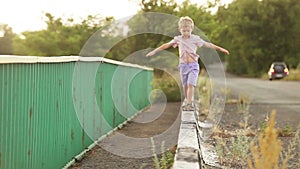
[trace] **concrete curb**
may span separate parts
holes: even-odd
[[[201,122],[199,121],[198,125],[199,129],[198,128],[199,134],[198,132],[199,136],[200,152],[201,152],[200,156],[202,161],[202,168],[205,168],[205,165],[212,166],[210,167],[217,168],[221,168],[221,166],[219,164],[219,159],[214,143],[213,139],[210,139],[210,137],[213,133],[212,128],[213,128],[213,124],[207,121]]]
[[[218,161],[218,158],[215,147],[214,147],[212,142],[207,138],[207,134],[211,134],[211,130],[212,126],[208,123],[204,122],[199,122],[197,117],[198,117],[197,112],[191,111],[182,111],[180,130],[179,132],[177,148],[173,165],[173,169],[200,169],[207,168],[207,166],[214,168],[222,168]]]
[[[173,169],[199,169],[200,167],[200,159],[199,148],[200,146],[198,140],[197,121],[195,117],[194,111],[182,111],[181,120],[180,130],[179,132],[177,148],[174,161]]]

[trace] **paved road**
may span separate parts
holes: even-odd
[[[280,104],[285,105],[285,104],[290,105],[300,106],[300,82],[280,81],[271,81],[258,79],[244,78],[234,77],[230,76],[232,77],[227,77],[227,86],[232,89],[245,93],[250,96],[254,103]]]
[[[245,78],[234,76],[229,74],[225,75],[222,74],[222,65],[213,65],[208,67],[208,69],[214,77],[212,82],[221,83],[231,90],[231,92],[248,96],[251,100],[251,104],[267,104],[272,105],[275,107],[287,108],[285,109],[289,110],[298,112],[300,117],[300,81],[291,81],[275,80],[271,81],[267,80],[252,78]]]

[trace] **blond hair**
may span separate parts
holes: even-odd
[[[194,23],[192,19],[188,16],[184,16],[186,17],[181,17],[178,23],[179,30],[180,29],[184,27],[191,26],[192,30],[194,27]]]

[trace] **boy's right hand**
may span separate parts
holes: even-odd
[[[146,57],[150,57],[156,54],[154,53],[156,52],[153,51],[149,52],[147,55],[146,53]]]

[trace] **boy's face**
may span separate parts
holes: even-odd
[[[190,36],[192,32],[192,27],[190,26],[184,26],[179,29],[179,30],[181,34],[184,38],[186,38],[190,37]]]

